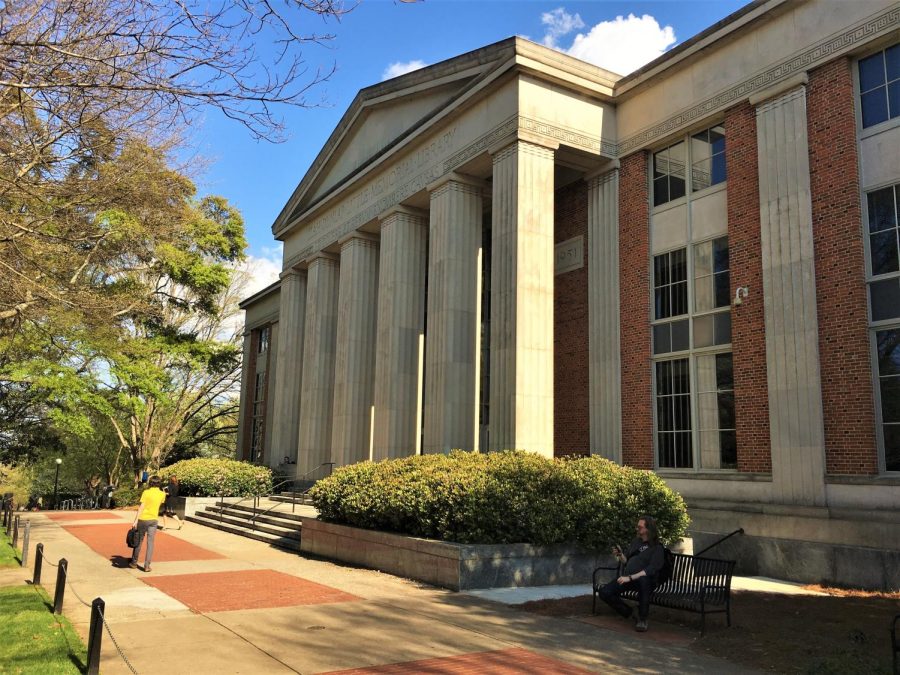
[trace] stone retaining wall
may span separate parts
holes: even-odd
[[[579,549],[572,546],[535,546],[527,544],[495,545],[471,545],[425,539],[334,524],[306,517],[302,525],[301,551],[330,559],[354,564],[456,590],[504,587],[580,584],[590,583],[592,571],[599,565],[610,565],[613,559],[608,555]]]

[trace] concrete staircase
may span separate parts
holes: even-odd
[[[313,506],[312,500],[304,493],[294,493],[289,491],[285,491],[280,493],[271,495],[267,498],[271,501],[291,504],[294,500],[297,505]]]
[[[259,508],[255,508],[250,504],[215,504],[186,517],[187,521],[268,543],[273,546],[296,551],[300,551],[302,516],[279,509],[282,499],[271,499],[261,502]]]

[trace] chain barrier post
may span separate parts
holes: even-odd
[[[36,553],[34,571],[32,585],[40,585],[43,559],[44,556],[43,551],[43,543],[38,543],[36,547]]]
[[[23,542],[21,561],[21,567],[27,567],[30,532],[31,525],[30,520],[26,520],[24,525]]]
[[[87,660],[87,675],[99,675],[101,648],[101,643],[103,631],[103,613],[105,610],[105,603],[103,599],[99,597],[93,600],[91,607],[91,615],[88,641]]]
[[[4,500],[3,507],[3,526],[6,533],[8,534],[9,530],[9,522],[10,510],[8,505]]]
[[[62,613],[62,609],[64,596],[67,572],[67,559],[61,558],[58,564],[58,568],[54,601],[54,614],[58,615]]]
[[[19,525],[19,515],[15,515],[14,520],[12,541],[12,545],[14,549],[16,548],[18,543]]]

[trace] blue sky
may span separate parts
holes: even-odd
[[[359,89],[382,81],[391,73],[401,73],[418,65],[429,65],[516,34],[554,47],[624,74],[684,41],[746,4],[743,0],[676,0],[617,2],[609,1],[571,2],[464,0],[427,0],[413,4],[387,0],[363,0],[339,22],[306,15],[303,24],[294,29],[301,33],[330,32],[336,36],[327,47],[310,46],[303,53],[311,71],[319,65],[338,68],[330,80],[311,94],[310,100],[324,106],[310,109],[282,109],[289,139],[279,144],[253,140],[243,128],[212,109],[192,130],[191,146],[211,163],[198,182],[201,192],[222,195],[242,211],[246,224],[254,278],[247,292],[253,292],[274,280],[280,267],[280,252],[271,232],[272,223]]]

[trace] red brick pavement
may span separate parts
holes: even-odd
[[[121,521],[120,517],[112,513],[104,511],[65,511],[61,512],[43,512],[43,515],[54,521],[93,520],[116,520]]]
[[[573,675],[586,674],[592,672],[581,668],[519,648],[466,654],[450,657],[428,659],[409,662],[337,671],[334,671],[328,675],[384,675],[417,673],[418,674],[464,674],[471,675],[479,674],[504,675],[508,674]]]
[[[330,587],[271,570],[247,570],[240,571],[141,577],[143,582],[160,590],[199,613],[319,604],[354,601],[360,598]]]
[[[99,554],[112,560],[119,558],[130,558],[132,550],[127,547],[125,540],[130,524],[122,523],[118,525],[111,524],[91,525],[73,525],[65,526],[66,530]],[[220,559],[226,556],[199,547],[181,539],[168,535],[163,532],[157,532],[154,545],[153,562]],[[142,547],[142,556],[146,546],[145,542]]]

